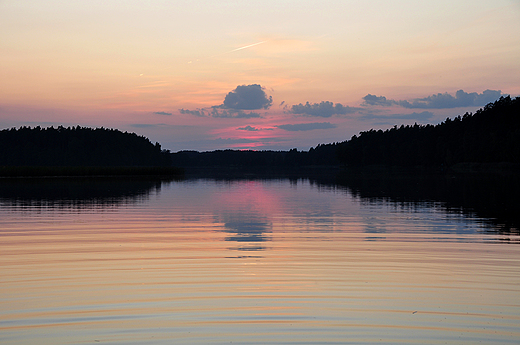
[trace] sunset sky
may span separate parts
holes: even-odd
[[[344,141],[361,131],[417,123],[438,123],[447,118],[474,111],[504,95],[520,96],[520,0],[445,0],[429,1],[407,0],[384,1],[368,0],[294,0],[116,1],[0,0],[0,129],[23,126],[66,126],[110,127],[143,135],[172,151],[192,149],[202,151],[230,148],[266,150],[308,149],[320,143]]]

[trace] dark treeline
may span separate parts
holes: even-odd
[[[520,97],[512,99],[508,96],[487,105],[473,114],[468,113],[453,119],[449,118],[437,125],[419,125],[394,127],[388,130],[372,130],[364,132],[337,146],[338,159],[344,164],[351,166],[383,165],[402,166],[452,167],[456,164],[472,162],[477,163],[498,163],[503,162],[520,163]]]
[[[468,113],[445,121],[437,125],[418,125],[396,126],[385,131],[372,129],[341,143],[321,144],[307,151],[298,151],[294,149],[287,151],[255,151],[221,150],[208,152],[182,151],[172,154],[173,165],[178,166],[208,167],[213,166],[251,168],[249,167],[296,167],[320,165],[345,165],[349,167],[359,167],[375,165],[406,167],[428,167],[447,168],[459,163],[469,162],[474,163],[496,163],[505,162],[520,164],[520,96],[513,100],[508,96],[487,105],[473,114]]]
[[[236,167],[243,168],[266,167],[299,167],[307,165],[335,165],[339,163],[337,159],[336,150],[336,144],[323,144],[311,149],[307,152],[294,149],[287,151],[263,151],[241,150],[219,150],[207,152],[187,151],[182,151],[172,154],[172,161],[174,166],[189,167]]]
[[[0,130],[0,166],[9,167],[17,166],[32,167],[40,166],[53,167],[114,167],[118,166],[135,167],[171,166],[169,151],[161,150],[161,146],[157,143],[153,144],[146,138],[132,133],[123,132],[114,129],[77,127],[55,127],[42,128],[38,126],[34,128],[25,127]]]

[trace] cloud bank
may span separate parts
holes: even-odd
[[[275,127],[288,131],[308,131],[318,129],[329,129],[336,128],[337,126],[328,122],[323,122],[321,123],[316,123],[294,124],[287,124],[275,126]]]
[[[429,96],[428,97],[415,99],[411,101],[403,100],[392,100],[385,97],[368,94],[363,98],[364,101],[362,105],[367,106],[388,106],[397,105],[405,108],[414,109],[443,109],[476,106],[483,106],[498,99],[504,94],[499,90],[484,90],[481,94],[475,92],[469,93],[459,89],[454,96],[447,93],[440,93]]]
[[[334,104],[333,102],[325,101],[320,102],[322,103],[317,103],[311,104],[307,101],[305,105],[301,103],[297,105],[293,105],[291,108],[290,113],[295,114],[301,114],[309,116],[324,117],[330,117],[334,115],[343,115],[350,114],[355,112],[360,109],[354,107],[344,106],[339,103]]]
[[[172,115],[172,113],[161,111],[157,111],[159,112],[154,112],[154,114],[159,115]]]

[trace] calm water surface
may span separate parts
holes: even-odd
[[[4,188],[0,198],[0,344],[355,344],[519,344],[520,337],[520,236],[495,230],[496,225],[469,212],[449,211],[440,201],[396,202],[384,198],[367,199],[338,186],[316,184],[303,179],[217,181],[201,179],[176,182],[139,182],[132,185],[58,181]]]

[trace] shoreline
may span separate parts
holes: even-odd
[[[139,167],[113,166],[100,167],[88,166],[4,166],[0,168],[0,178],[52,178],[57,177],[61,178],[66,177],[112,177],[123,176],[127,177],[136,176],[159,176],[180,177],[184,177],[184,169],[175,167],[171,167],[151,166],[147,167],[143,166]]]

